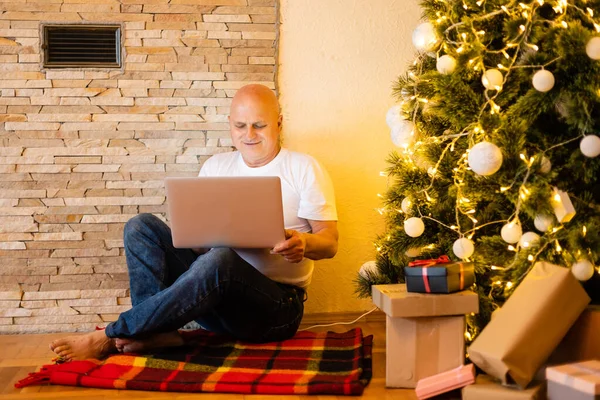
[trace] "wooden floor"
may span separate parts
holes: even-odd
[[[36,335],[0,335],[0,399],[13,400],[36,399],[79,399],[90,400],[113,399],[134,399],[171,400],[175,399],[232,400],[246,400],[271,399],[294,400],[305,398],[314,400],[337,399],[346,399],[346,396],[282,396],[218,394],[206,393],[191,394],[95,389],[61,386],[34,386],[16,390],[13,385],[17,381],[27,376],[29,372],[37,371],[43,364],[50,364],[53,354],[48,347],[48,343],[65,334],[38,334]],[[330,330],[338,332],[342,332],[357,326],[362,328],[365,335],[374,334],[373,360],[373,378],[361,398],[379,400],[409,400],[417,399],[413,389],[385,389],[385,321],[380,318],[374,317],[353,325],[339,325],[327,328],[314,328],[310,330]]]

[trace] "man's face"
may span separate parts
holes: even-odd
[[[278,113],[277,108],[272,106],[269,102],[264,100],[259,96],[245,96],[232,104],[229,120],[231,136],[234,145],[241,154],[246,164],[251,167],[259,167],[265,165],[275,158],[280,149],[279,138],[281,130],[281,117]]]

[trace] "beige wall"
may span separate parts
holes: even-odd
[[[110,320],[129,307],[128,286],[122,246],[122,224],[135,213],[164,211],[163,176],[196,174],[203,160],[216,152],[230,150],[225,122],[230,98],[237,87],[254,80],[273,86],[275,19],[275,0],[170,0],[94,0],[4,1],[0,10],[0,56],[0,333],[89,330]],[[384,115],[391,103],[391,83],[414,55],[409,36],[420,15],[415,0],[282,0],[279,84],[287,147],[312,154],[325,163],[335,183],[340,220],[341,246],[336,259],[318,262],[306,312],[355,311],[371,307],[369,302],[356,300],[352,281],[360,265],[373,257],[372,239],[383,229],[383,219],[373,210],[381,205],[375,194],[385,189],[385,179],[378,176],[392,147]],[[89,71],[43,71],[40,67],[38,28],[40,21],[117,21],[125,23],[126,57],[125,72]]]
[[[361,264],[375,256],[372,241],[383,228],[383,219],[374,209],[381,206],[376,194],[385,190],[386,182],[378,173],[387,166],[384,160],[393,147],[385,121],[385,113],[392,104],[391,82],[406,69],[406,64],[412,60],[414,52],[411,42],[411,34],[421,15],[417,0],[281,0],[281,16],[278,83],[284,116],[285,143],[290,148],[312,154],[324,164],[332,177],[336,190],[341,238],[339,254],[332,260],[318,262],[307,302],[307,312],[355,311],[372,307],[369,302],[356,300],[352,281]]]
[[[47,331],[93,330],[129,308],[128,285],[122,239],[123,223],[137,213],[150,212],[161,216],[164,211],[163,177],[196,175],[203,161],[216,152],[231,151],[227,120],[230,98],[238,87],[255,80],[274,88],[276,17],[275,0],[37,0],[3,0],[0,9],[0,105],[0,333]],[[40,66],[39,22],[123,22],[126,58],[124,71],[106,70],[43,70]]]

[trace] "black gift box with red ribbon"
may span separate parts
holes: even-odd
[[[424,260],[420,260],[409,263],[409,266],[404,269],[406,279],[407,291],[421,293],[451,293],[467,289],[474,283],[474,264],[471,262],[453,262],[445,255],[436,259]]]

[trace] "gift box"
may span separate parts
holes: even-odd
[[[405,284],[390,284],[386,285],[372,285],[372,299],[374,304],[390,317],[425,317],[458,315],[462,315],[479,312],[479,299],[477,294],[469,290],[447,294],[425,294],[408,292]]]
[[[565,399],[574,400],[596,400],[600,399],[600,360],[593,360],[583,362],[551,367],[546,369],[546,376],[548,384],[548,400],[561,400]]]
[[[539,381],[532,382],[526,389],[522,390],[515,386],[504,386],[498,381],[488,375],[481,374],[477,376],[474,384],[466,386],[462,390],[462,400],[540,400],[545,399],[546,389],[546,383]]]
[[[452,370],[419,380],[416,387],[416,394],[419,399],[427,399],[435,396],[444,393],[466,386],[475,382],[475,369],[473,364],[466,365],[463,365]]]
[[[590,299],[581,286],[568,269],[542,262],[536,264],[502,307],[494,313],[494,316],[469,348],[469,357],[475,364],[487,373],[501,380],[504,384],[513,382],[525,388],[532,380],[536,372],[547,359],[585,308]]]
[[[450,293],[460,291],[470,287],[475,282],[474,269],[474,264],[470,262],[452,262],[447,256],[443,256],[437,259],[427,260],[420,260],[412,262],[404,270],[408,292],[427,293]]]
[[[589,305],[580,316],[556,349],[548,361],[549,365],[563,364],[594,359],[600,359],[600,305]]]
[[[475,293],[468,291],[445,295],[408,293],[404,284],[393,285],[372,285],[373,302],[386,313],[386,387],[414,388],[420,379],[463,366],[465,355],[464,337],[465,327],[465,314],[478,311],[478,297]]]

